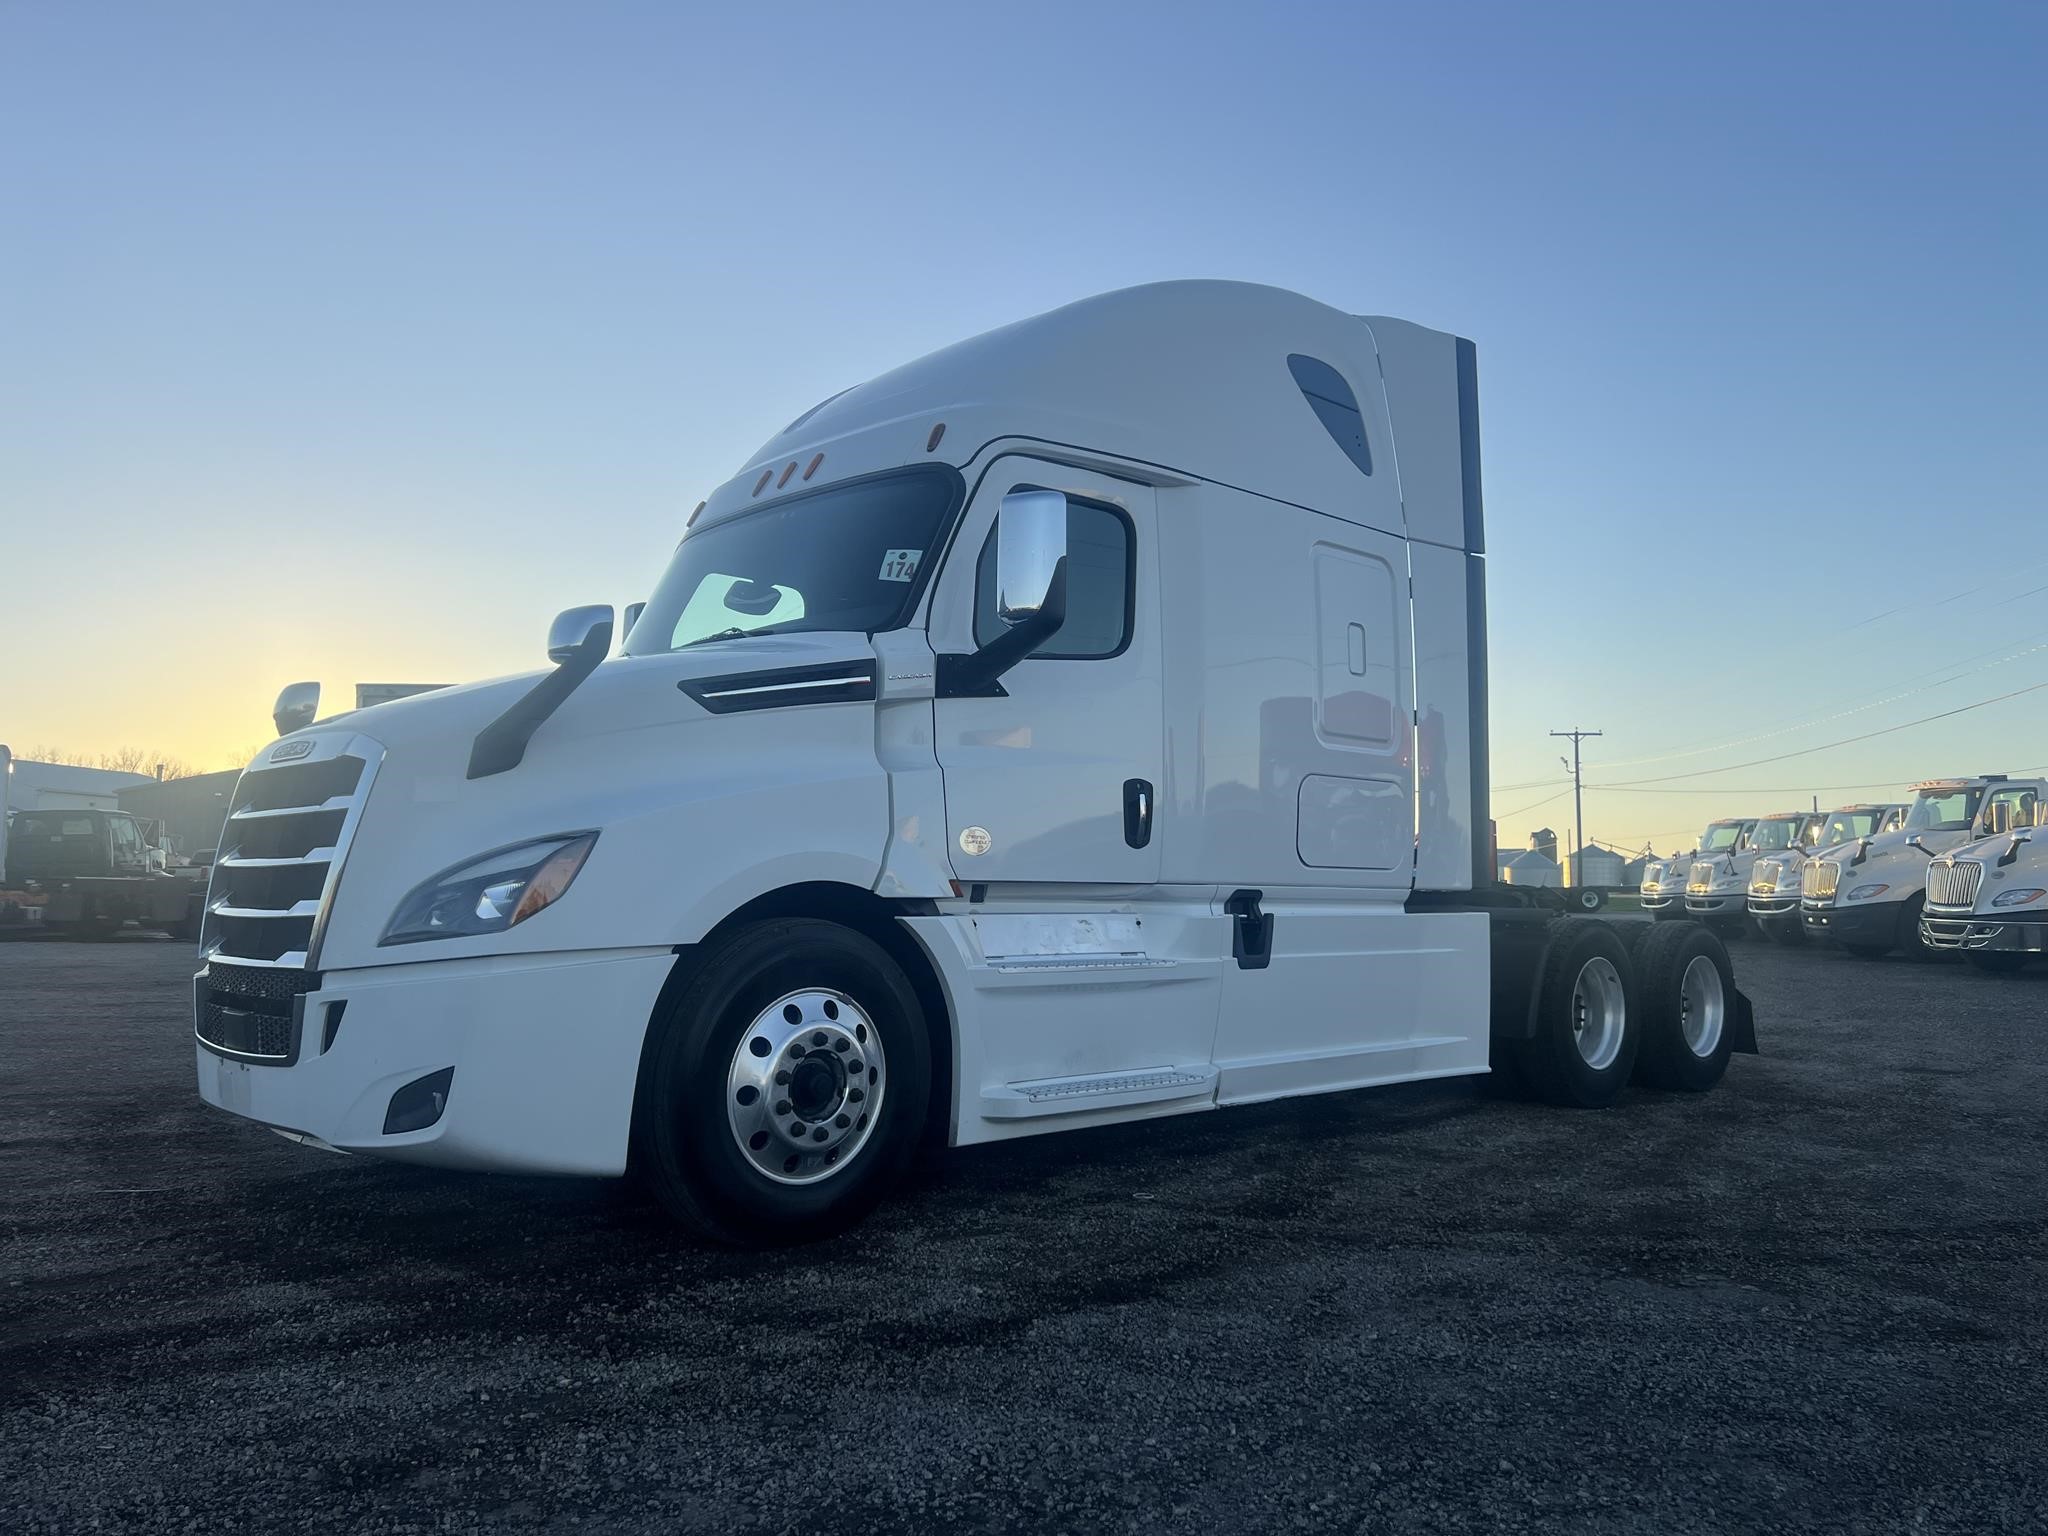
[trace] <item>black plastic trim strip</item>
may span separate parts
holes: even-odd
[[[1476,364],[1476,349],[1470,340],[1455,338],[1456,375],[1460,437],[1465,544],[1468,553],[1483,554],[1485,550]]]
[[[723,714],[765,709],[846,702],[873,702],[878,696],[877,671],[872,658],[680,680],[677,687],[710,713]]]
[[[1486,573],[1484,556],[1466,555],[1466,657],[1468,673],[1468,716],[1472,876],[1474,890],[1488,886],[1497,881],[1490,806],[1490,758],[1489,677]]]

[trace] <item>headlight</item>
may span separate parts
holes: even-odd
[[[503,849],[451,868],[414,888],[401,902],[380,939],[380,946],[504,931],[543,910],[565,893],[596,843],[597,833],[589,832],[539,840]]]
[[[1991,904],[1994,908],[2004,908],[2022,905],[2041,899],[2047,893],[2037,887],[2004,891],[1994,898]]]
[[[1870,899],[1882,894],[1889,888],[1887,884],[1867,884],[1855,888],[1848,892],[1846,900],[1855,901]]]

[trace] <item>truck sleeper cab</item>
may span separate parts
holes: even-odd
[[[2036,795],[2028,822],[2024,803],[2016,796],[1986,818],[1987,837],[1936,858],[1928,865],[1921,931],[1922,944],[1932,951],[1961,952],[1974,968],[1994,974],[2010,974],[2033,960],[2048,960],[2048,795]]]
[[[677,1218],[728,1241],[787,1242],[843,1227],[877,1200],[927,1133],[956,1145],[1388,1082],[1485,1072],[1503,1054],[1549,1099],[1602,1105],[1632,1080],[1700,1090],[1755,1041],[1719,941],[1690,924],[1641,942],[1493,884],[1488,861],[1483,549],[1474,351],[1455,337],[1240,283],[1168,283],[1097,297],[942,350],[807,410],[703,502],[616,657],[609,608],[564,613],[548,647],[556,671],[422,694],[320,722],[303,684],[279,699],[281,739],[243,773],[215,866],[194,1004],[198,1085],[206,1101],[320,1146],[452,1166],[643,1177]]]
[[[1987,775],[1927,781],[1917,785],[1903,822],[1896,831],[1868,836],[1809,860],[1802,871],[1801,915],[1809,937],[1831,940],[1861,958],[1880,958],[1898,948],[1921,958],[1931,954],[1920,919],[1927,900],[1928,867],[1937,856],[1986,837],[1994,824],[2010,827],[2030,824],[2048,782]]]

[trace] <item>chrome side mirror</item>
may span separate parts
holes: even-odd
[[[320,691],[319,682],[299,682],[285,686],[277,697],[273,709],[273,722],[280,736],[289,734],[312,724],[317,714]]]
[[[610,649],[614,619],[613,609],[608,605],[590,605],[563,610],[553,621],[548,636],[548,657],[554,663],[563,664],[593,648],[600,656]]]
[[[1022,490],[1009,492],[1001,499],[997,527],[997,613],[1004,623],[1014,626],[1039,614],[1045,606],[1058,565],[1067,555],[1068,508],[1065,495],[1054,491]]]

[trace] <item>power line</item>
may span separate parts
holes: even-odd
[[[1507,820],[1534,810],[1551,803],[1572,790],[1567,786],[1548,797],[1513,811],[1494,817],[1496,821]]]
[[[1626,788],[1672,782],[1679,779],[1696,778],[1775,763],[1864,741],[1976,710],[1987,706],[2048,689],[2048,680],[1993,697],[1910,721],[1828,743],[1718,768],[1691,771],[1638,780],[1591,786],[1597,790]]]
[[[1801,731],[1861,713],[1974,676],[2048,649],[2048,640],[2043,640],[1976,667],[1965,667],[1966,663],[2002,649],[1999,645],[1902,680],[1910,683],[1943,671],[1951,675],[1881,696],[1820,716],[1707,746],[1684,749],[1679,751],[1610,761],[1610,767],[1640,766],[1710,754]]]

